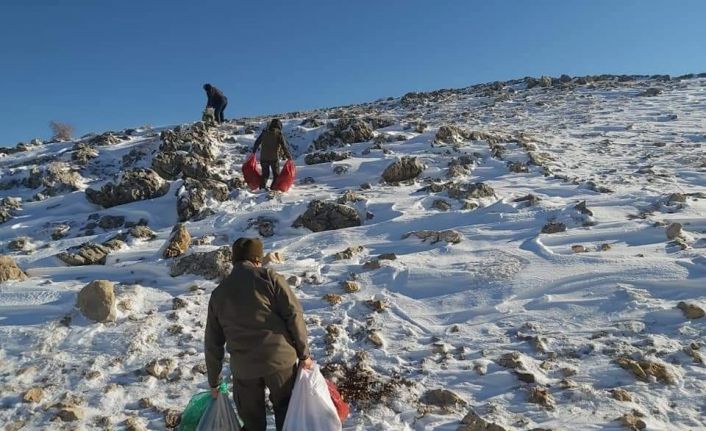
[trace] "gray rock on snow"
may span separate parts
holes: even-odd
[[[409,232],[403,235],[401,239],[405,239],[413,236],[425,242],[428,241],[432,244],[436,243],[441,241],[454,244],[460,243],[462,240],[461,234],[453,230],[434,231],[432,230],[423,230],[417,231]]]
[[[340,204],[318,200],[312,200],[309,204],[305,213],[298,217],[292,225],[296,228],[303,226],[314,232],[317,232],[347,228],[361,225],[361,220],[359,215],[356,210],[348,206]]]
[[[391,164],[382,172],[382,179],[388,183],[398,183],[403,181],[412,180],[416,178],[424,171],[425,167],[423,163],[416,157],[403,157],[403,158]]]
[[[345,160],[351,158],[351,152],[340,152],[330,151],[326,152],[321,151],[312,153],[306,155],[304,160],[306,165],[312,165],[332,162]]]
[[[207,252],[196,252],[179,258],[174,261],[170,270],[170,276],[175,277],[184,274],[192,274],[201,276],[207,279],[223,279],[232,271],[232,249],[228,246],[224,246],[215,250]]]
[[[678,223],[672,223],[667,227],[666,231],[666,235],[669,240],[674,240],[681,236],[683,232],[683,228],[682,224]]]
[[[116,303],[113,283],[106,280],[95,280],[82,288],[77,297],[77,304],[82,314],[93,321],[104,323],[116,320]]]
[[[349,144],[368,141],[374,138],[372,130],[366,122],[358,118],[354,117],[352,118],[342,118],[338,120],[336,124],[331,127],[317,138],[313,143],[314,148],[319,150],[334,147],[340,147]]]
[[[22,281],[27,279],[27,275],[21,270],[12,257],[3,255],[0,255],[0,283],[13,280],[18,281]]]
[[[91,188],[86,189],[86,197],[90,202],[107,208],[132,202],[160,197],[166,194],[169,189],[169,184],[164,180],[154,171],[150,169],[133,169],[124,172],[120,181],[116,184],[110,182],[105,185],[99,190],[95,190]]]
[[[422,395],[421,400],[424,404],[437,406],[443,408],[452,409],[457,407],[466,405],[467,404],[463,399],[453,392],[445,389],[432,389],[434,390],[429,390]]]

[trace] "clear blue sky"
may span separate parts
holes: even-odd
[[[475,83],[541,75],[617,73],[674,74],[706,72],[706,1],[700,0],[531,0],[255,0],[1,0],[0,11],[0,145],[12,145],[33,137],[48,138],[50,119],[74,124],[78,134],[137,126],[175,124],[199,119],[205,100],[202,84],[210,81],[229,96],[228,118],[354,103],[421,90],[467,86]]]

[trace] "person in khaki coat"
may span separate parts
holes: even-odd
[[[267,129],[262,132],[255,142],[251,152],[256,153],[259,147],[261,149],[260,158],[260,162],[262,169],[262,183],[261,188],[267,189],[267,183],[271,171],[272,175],[272,183],[275,182],[279,173],[279,161],[283,156],[287,159],[292,159],[286,140],[282,132],[282,122],[278,119],[274,119],[270,121]]]
[[[205,336],[205,354],[209,384],[214,398],[216,397],[225,349],[230,353],[230,364],[234,385],[233,394],[238,412],[248,431],[266,431],[265,386],[269,389],[275,415],[276,429],[281,431],[297,373],[297,365],[310,369],[313,365],[308,346],[307,331],[300,303],[282,276],[271,269],[262,268],[263,244],[259,239],[240,238],[233,245],[233,270],[217,287],[210,296]]]

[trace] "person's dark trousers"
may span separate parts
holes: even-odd
[[[261,160],[260,162],[262,170],[262,182],[261,186],[263,189],[267,187],[267,182],[270,176],[270,171],[272,175],[272,185],[276,180],[279,173],[279,160],[271,161]]]
[[[214,107],[215,122],[219,123],[223,123],[224,121],[224,111],[227,105],[227,101],[222,104],[222,105]]]
[[[265,387],[269,388],[270,394],[269,398],[273,406],[275,417],[276,431],[282,430],[297,373],[297,365],[264,377],[249,379],[234,378],[234,398],[238,413],[244,424],[244,428],[248,431],[267,431],[266,418]]]

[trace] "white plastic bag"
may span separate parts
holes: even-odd
[[[195,431],[241,431],[242,425],[231,403],[227,394],[219,392],[216,400],[212,401],[202,416]]]
[[[335,407],[330,395],[327,384],[316,363],[311,370],[300,369],[293,390],[284,424],[283,431],[342,431],[342,426]]]

